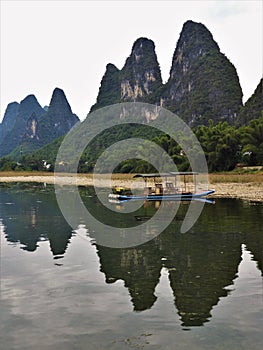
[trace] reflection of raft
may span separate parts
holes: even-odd
[[[135,219],[138,221],[146,221],[152,218],[150,217],[152,216],[148,216],[146,215],[144,216],[135,216]]]
[[[194,199],[203,198],[215,192],[212,190],[206,190],[197,192],[196,186],[196,176],[199,173],[193,172],[169,172],[171,173],[157,174],[138,174],[133,177],[136,178],[143,178],[145,182],[144,194],[140,195],[133,195],[130,190],[122,187],[115,187],[115,193],[109,194],[109,199],[112,200],[124,201],[133,200],[153,200],[157,201],[164,200],[190,200]],[[175,178],[182,176],[184,180],[182,186],[178,187],[177,179]],[[189,183],[187,181],[187,176],[191,176],[193,178],[193,182]],[[153,186],[148,186],[148,181],[149,179],[153,180],[154,184]]]

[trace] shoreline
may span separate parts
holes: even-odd
[[[263,182],[259,181],[239,182],[219,182],[213,181],[213,174],[208,177],[210,177],[210,188],[215,190],[215,193],[209,196],[209,198],[235,198],[250,201],[263,202]],[[11,174],[0,174],[0,183],[21,182],[36,182],[41,183],[54,184],[55,177],[52,173],[30,174],[28,173],[23,175],[20,173],[19,175]],[[113,176],[112,181],[107,181],[106,175],[102,175],[100,179],[97,179],[95,183],[96,187],[109,187],[116,186],[131,187],[133,182],[132,179],[132,174],[117,174]],[[64,185],[93,186],[93,174],[80,174],[76,177],[71,174],[61,174],[55,178],[59,180],[59,184]]]

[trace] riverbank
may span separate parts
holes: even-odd
[[[250,201],[263,201],[263,173],[247,174],[241,174],[226,173],[222,174],[209,174],[210,188],[215,189],[215,193],[213,194],[213,198],[238,198]],[[54,184],[54,177],[53,173],[15,172],[2,172],[0,175],[0,182],[34,182]],[[108,181],[105,175],[100,176],[95,185],[98,187],[107,187],[119,185],[127,187],[131,187],[133,182],[132,178],[133,174],[113,174],[111,182]],[[79,186],[88,186],[93,185],[93,178],[92,174],[78,174],[77,179],[71,174],[64,174],[59,176],[59,183],[62,185],[71,185],[76,183]]]

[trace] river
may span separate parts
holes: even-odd
[[[233,199],[217,199],[215,204],[205,204],[201,215],[188,232],[182,234],[179,229],[190,203],[182,203],[170,225],[160,234],[144,233],[148,237],[143,244],[124,248],[116,248],[98,244],[97,235],[81,217],[75,219],[78,224],[73,228],[66,222],[58,206],[53,185],[26,183],[1,184],[0,192],[1,264],[0,335],[2,349],[77,350],[110,349],[119,350],[132,349],[177,350],[192,349],[197,350],[210,349],[262,349],[263,301],[262,267],[263,257],[263,203],[256,203]],[[102,207],[92,187],[81,187],[80,191],[83,202],[95,216],[109,224],[113,222],[118,227],[137,225],[147,222],[158,210],[156,203],[145,203],[134,212],[122,214],[122,206],[113,203],[116,213]]]

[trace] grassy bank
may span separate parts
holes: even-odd
[[[27,176],[25,177],[32,176],[51,176],[55,175],[51,172],[29,171],[0,171],[0,177],[14,177]]]
[[[263,172],[251,173],[246,173],[240,174],[234,173],[228,172],[230,173],[221,173],[209,174],[209,177],[210,183],[214,184],[219,183],[263,183]]]
[[[209,174],[209,179],[212,184],[221,183],[263,183],[263,171],[258,172],[244,173],[229,172],[223,173],[215,173]],[[26,177],[33,176],[53,176],[54,174],[50,172],[26,171],[7,171],[5,172],[0,172],[0,177],[18,177],[22,176]],[[133,178],[134,174],[112,174],[112,179],[121,181],[130,180]],[[92,174],[78,174],[78,177],[83,178],[92,178]],[[72,174],[63,174],[66,176],[72,176]]]
[[[210,187],[216,190],[212,197],[225,198],[237,198],[252,201],[258,201],[263,202],[263,172],[242,173],[242,174],[233,172],[229,173],[218,173],[209,175]],[[40,182],[53,184],[54,180],[53,173],[45,172],[0,172],[0,182],[6,183],[7,182]],[[101,187],[110,187],[115,186],[131,187],[133,183],[133,174],[113,174],[109,183],[107,174],[95,177],[97,178],[96,186]],[[80,186],[88,186],[93,184],[93,174],[78,174],[77,183]],[[63,173],[60,179],[62,185],[75,185],[75,179],[72,174]]]

